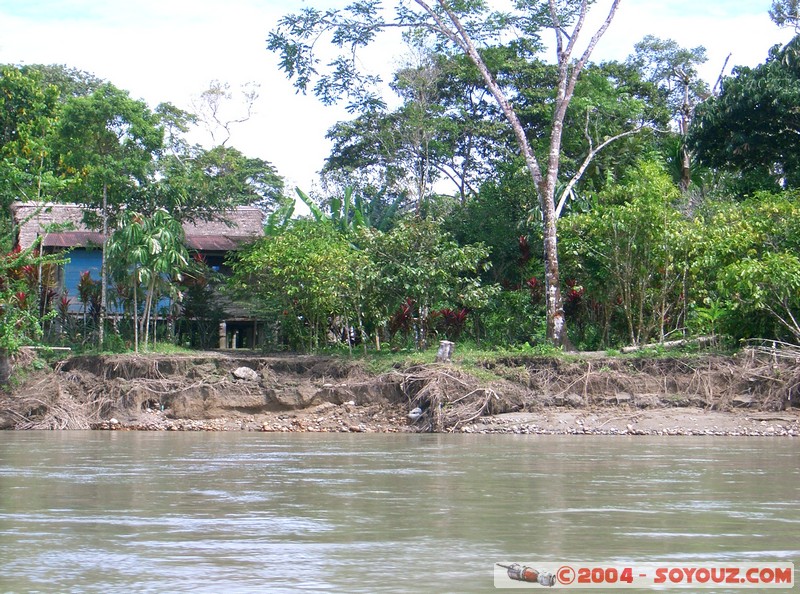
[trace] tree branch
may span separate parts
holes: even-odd
[[[445,0],[436,0],[445,12],[458,33],[457,37],[451,30],[451,37],[468,56],[478,69],[490,92],[497,102],[512,127],[526,162],[536,185],[540,186],[543,179],[541,168],[531,148],[522,125],[515,111],[502,90],[495,80],[457,16],[449,7]],[[419,5],[429,12],[439,25],[444,27],[441,20],[423,0],[413,0]],[[539,191],[540,203],[544,198]]]
[[[588,61],[597,44],[609,27],[621,0],[614,0],[607,16],[603,23],[594,34],[580,58],[573,67],[569,83],[567,88],[570,98],[574,89],[578,76]],[[576,40],[580,32],[579,26],[582,28],[586,11],[586,2],[584,1],[582,5],[582,15],[573,33],[573,38]],[[570,53],[574,46],[574,41],[571,42]]]
[[[570,180],[567,186],[561,194],[556,210],[556,218],[560,218],[564,206],[574,187],[581,178],[596,155],[605,147],[619,139],[638,133],[647,126],[640,125],[635,128],[610,137],[593,149],[590,139],[590,150],[576,173]]]

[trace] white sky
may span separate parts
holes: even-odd
[[[348,0],[27,0],[0,0],[0,63],[27,64],[62,64],[95,74],[154,106],[165,100],[190,111],[192,102],[214,79],[229,83],[234,90],[250,80],[261,84],[256,116],[235,130],[229,143],[248,155],[263,158],[274,165],[290,189],[296,185],[311,191],[330,147],[324,136],[331,124],[348,117],[342,108],[323,107],[313,96],[298,96],[277,65],[277,55],[266,50],[266,36],[280,17],[309,5],[319,8],[349,4]],[[593,56],[593,60],[627,58],[636,42],[648,34],[674,39],[684,47],[706,46],[709,61],[701,73],[713,85],[728,54],[732,54],[728,69],[735,65],[756,65],[764,61],[770,46],[790,39],[790,32],[778,29],[767,17],[771,0],[623,0],[614,22]],[[393,65],[392,48],[372,50],[368,58],[378,65]],[[597,13],[607,11],[609,0],[598,0]]]

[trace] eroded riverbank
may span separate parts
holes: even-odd
[[[363,362],[335,357],[295,356],[263,356],[235,351],[176,356],[139,356],[125,355],[70,358],[26,380],[0,401],[0,427],[22,429],[82,429],[175,431],[366,432],[426,432],[622,435],[683,435],[800,436],[800,416],[797,411],[800,377],[795,360],[766,360],[748,352],[732,357],[715,355],[656,358],[577,357],[566,359],[534,357],[508,357],[462,364],[399,365],[385,373],[368,374]],[[417,407],[423,411],[414,421],[407,414]]]

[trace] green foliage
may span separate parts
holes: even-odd
[[[702,305],[697,305],[694,310],[696,327],[702,334],[708,334],[712,337],[716,337],[719,328],[723,326],[725,318],[730,314],[730,305],[719,299],[715,299],[711,297],[705,297]]]
[[[310,196],[298,188],[295,188],[296,193],[304,204],[308,207],[312,217],[317,222],[321,222],[329,220],[329,218]]]
[[[788,338],[798,342],[800,335],[797,320],[800,313],[800,272],[797,255],[800,251],[800,198],[797,192],[774,194],[763,192],[741,203],[729,202],[710,205],[706,214],[695,221],[691,239],[692,247],[691,254],[696,300],[717,311],[698,310],[700,319],[712,314],[716,317],[715,326],[735,338]]]
[[[612,138],[618,138],[593,156],[574,191],[575,195],[571,201],[594,191],[602,190],[609,181],[619,180],[626,171],[636,166],[640,156],[651,150],[656,141],[653,131],[667,128],[670,116],[663,92],[656,83],[645,78],[643,73],[632,65],[615,62],[605,62],[598,65],[588,64],[575,87],[575,92],[565,119],[562,145],[564,154],[561,166],[561,179],[569,180],[576,175],[589,153]]]
[[[384,315],[388,318],[409,303],[414,322],[415,340],[419,346],[425,345],[430,327],[428,319],[432,310],[443,307],[455,307],[475,310],[485,306],[496,291],[495,287],[482,285],[478,274],[487,264],[488,250],[480,244],[460,246],[433,221],[418,219],[408,219],[400,222],[397,226],[387,233],[374,232],[364,236],[363,245],[366,252],[370,254],[379,272],[377,291]]]
[[[8,204],[16,197],[42,201],[65,195],[95,208],[107,197],[120,298],[130,318],[144,320],[161,295],[183,294],[183,330],[196,345],[214,346],[220,312],[210,280],[198,270],[178,283],[189,258],[180,244],[180,222],[205,220],[236,204],[256,204],[268,214],[264,240],[241,252],[232,285],[274,329],[274,344],[305,349],[385,340],[397,329],[394,346],[421,348],[435,337],[455,337],[527,351],[541,349],[545,334],[543,236],[542,183],[535,184],[481,72],[472,60],[456,51],[433,17],[441,8],[399,6],[391,23],[375,2],[329,11],[307,9],[283,19],[268,42],[300,89],[312,88],[326,104],[344,98],[360,116],[331,128],[332,152],[324,168],[327,198],[317,202],[298,189],[314,220],[294,220],[294,202],[282,196],[283,182],[270,164],[223,145],[208,150],[188,144],[184,136],[198,118],[165,103],[154,111],[103,81],[62,67],[5,67],[0,75],[0,220],[6,226]],[[540,169],[559,172],[555,193],[570,196],[558,230],[564,303],[574,341],[584,349],[660,340],[677,331],[798,340],[800,308],[800,215],[795,194],[756,194],[755,188],[797,187],[800,174],[797,145],[798,40],[772,50],[764,66],[738,70],[724,82],[720,96],[699,107],[692,139],[712,181],[735,178],[742,192],[728,200],[681,203],[674,183],[687,181],[686,154],[681,134],[627,134],[641,126],[664,129],[671,119],[682,127],[709,91],[696,74],[704,49],[682,49],[673,41],[646,37],[626,63],[586,64],[565,113],[558,160]],[[477,45],[480,57],[516,112],[529,139],[549,139],[557,104],[558,66],[538,58],[541,28],[553,25],[550,6],[562,12],[562,28],[574,20],[581,2],[547,3],[537,1],[517,4],[512,15],[493,14],[487,4],[467,3],[452,7]],[[62,311],[57,326],[42,323],[54,300],[20,298],[33,293],[29,282],[1,295],[4,334],[0,349],[12,349],[62,329],[60,340],[81,340],[97,329],[100,282],[88,278],[82,287],[85,321],[83,330]],[[439,42],[416,63],[399,68],[391,84],[402,103],[389,110],[351,58],[387,25],[407,27],[418,48],[432,31]],[[326,69],[314,61],[314,46],[326,33],[341,55]],[[774,1],[775,22],[792,25],[797,2]],[[496,46],[491,34],[515,25],[524,37]],[[447,178],[455,185],[453,196],[438,197],[432,185]],[[532,156],[545,164],[549,153],[546,144],[533,144]],[[10,283],[19,266],[4,263],[0,282]],[[592,151],[616,135],[625,135],[595,155]],[[132,326],[146,333],[151,326],[143,321]],[[208,322],[202,329],[188,322],[200,318]],[[411,208],[418,217],[401,218]],[[125,348],[121,336],[112,348]]]
[[[683,313],[680,307],[684,299],[682,280],[686,266],[685,223],[675,205],[680,195],[669,176],[658,163],[643,162],[618,185],[610,186],[599,194],[596,208],[588,213],[561,219],[562,251],[567,278],[575,278],[569,297],[574,301],[574,313],[589,316],[590,325],[604,328],[601,345],[610,346],[623,342],[640,344],[653,340],[662,340],[670,333],[681,328]]]
[[[24,345],[36,344],[44,335],[44,324],[56,316],[50,297],[43,289],[46,285],[39,282],[39,275],[45,266],[57,266],[63,262],[59,257],[36,255],[35,246],[26,250],[16,250],[0,255],[0,356],[5,356],[15,353]]]
[[[238,296],[249,298],[263,315],[279,324],[284,339],[294,348],[318,348],[328,340],[328,331],[346,336],[345,342],[352,343],[351,328],[365,347],[371,336],[379,338],[390,319],[403,304],[408,305],[408,330],[413,329],[415,341],[421,346],[435,327],[431,318],[435,311],[444,333],[463,331],[466,313],[461,308],[477,309],[486,305],[494,289],[481,286],[477,273],[488,252],[481,246],[460,247],[431,221],[415,220],[403,221],[387,233],[365,227],[342,231],[326,217],[319,220],[297,220],[281,233],[256,243],[239,254],[233,263],[234,275],[231,285]]]
[[[693,109],[709,95],[708,84],[699,77],[698,67],[707,61],[706,51],[704,47],[684,48],[672,39],[661,39],[652,35],[648,35],[634,45],[634,53],[628,59],[628,63],[639,71],[646,80],[657,86],[665,98],[672,120],[679,124],[683,116],[688,117]]]
[[[185,275],[180,285],[182,292],[177,332],[178,339],[180,343],[196,348],[204,349],[215,348],[219,345],[219,324],[224,318],[224,313],[219,300],[216,296],[223,284],[224,280],[218,273],[214,272],[200,256],[195,256],[191,268]]]
[[[323,11],[308,9],[283,17],[268,38],[268,49],[279,54],[279,66],[303,93],[313,81],[315,94],[325,105],[348,100],[348,110],[366,113],[385,109],[385,102],[376,93],[378,79],[358,67],[358,51],[369,45],[378,34],[388,29],[403,28],[418,47],[430,41],[439,53],[465,55],[476,67],[483,85],[512,131],[518,155],[522,157],[536,192],[544,225],[547,292],[547,337],[557,345],[568,344],[560,283],[557,244],[557,219],[562,208],[554,194],[558,180],[565,117],[574,93],[575,85],[597,43],[609,26],[620,1],[613,0],[609,11],[580,56],[575,55],[575,41],[587,23],[588,2],[517,2],[506,12],[495,12],[487,2],[432,4],[419,0],[409,5],[398,5],[392,18],[378,2],[354,3],[342,9]],[[524,94],[527,84],[510,85],[490,67],[491,60],[481,54],[491,40],[511,35],[522,39],[515,46],[530,56],[542,47],[540,33],[549,28],[555,34],[557,67],[547,69],[554,75],[554,84],[542,86],[548,99],[538,102],[553,110],[549,128],[541,134],[526,123],[517,110],[515,93]],[[417,175],[417,215],[421,214],[425,187],[430,182],[428,150],[432,145],[430,119],[414,117],[421,112],[427,115],[430,96],[418,102],[427,84],[423,77],[423,86],[401,87],[414,89],[416,105],[409,105],[408,121],[418,136],[411,146],[421,150],[415,157],[421,173]],[[604,140],[597,148],[592,146],[565,189],[571,189],[597,151],[615,139],[633,134],[636,128]],[[316,51],[328,41],[338,55],[322,68]]]
[[[419,213],[436,188],[450,182],[462,203],[476,193],[481,178],[490,172],[488,165],[504,147],[497,141],[508,142],[507,128],[495,118],[496,108],[481,90],[482,84],[477,70],[465,63],[465,58],[422,50],[417,60],[398,69],[391,86],[403,103],[393,111],[373,109],[348,122],[340,122],[329,131],[328,136],[334,143],[324,169],[325,176],[345,176],[362,186],[380,187],[383,194],[403,199],[409,208]]]
[[[307,220],[299,220],[283,233],[257,242],[240,253],[232,264],[234,275],[231,284],[236,294],[242,297],[250,296],[262,314],[282,323],[282,328],[291,346],[295,348],[315,348],[327,331],[329,318],[348,313],[347,304],[348,296],[354,284],[354,274],[367,269],[368,264],[361,253],[354,249],[348,240],[330,225]]]
[[[773,22],[782,27],[793,27],[797,32],[800,25],[800,1],[796,0],[773,0],[769,11],[769,15]]]
[[[112,242],[117,276],[127,282],[116,284],[110,298],[105,243],[100,281],[86,275],[79,289],[83,310],[83,325],[69,313],[69,295],[58,296],[53,292],[54,266],[43,264],[40,284],[42,299],[26,298],[25,302],[40,301],[30,311],[46,339],[84,348],[90,335],[102,339],[107,301],[115,298],[132,319],[142,313],[142,323],[129,326],[144,330],[145,340],[151,326],[147,322],[161,295],[179,298],[177,281],[188,257],[182,243],[182,222],[209,220],[235,205],[254,204],[268,212],[288,202],[282,195],[283,181],[267,161],[249,158],[232,147],[219,146],[209,150],[189,145],[184,136],[198,118],[166,103],[153,111],[143,102],[92,75],[62,66],[35,65],[22,67],[2,66],[0,72],[0,252],[12,249],[14,236],[9,207],[12,201],[72,201],[86,206],[85,222],[94,229],[117,228]],[[7,336],[38,340],[31,319],[7,318],[1,331]],[[4,296],[5,312],[13,301],[20,316],[25,312],[10,296]],[[122,319],[114,327],[116,331],[128,332],[128,319]],[[52,303],[56,304],[57,321],[46,323]],[[281,225],[287,225],[291,213],[283,209]],[[124,348],[124,338],[115,339]],[[21,289],[13,294],[30,293]]]
[[[491,266],[484,270],[484,281],[509,287],[522,286],[533,273],[541,276],[541,271],[532,272],[531,267],[541,267],[541,230],[524,224],[532,206],[529,201],[534,194],[529,177],[521,173],[517,163],[513,161],[507,168],[499,169],[495,178],[486,182],[481,188],[480,193],[461,207],[454,210],[443,222],[443,227],[462,245],[481,244],[490,249],[489,259]],[[520,242],[523,236],[528,245],[526,254],[521,253]]]
[[[99,228],[105,236],[123,211],[123,206],[140,204],[147,201],[154,177],[156,153],[164,146],[164,131],[156,114],[152,113],[144,102],[131,99],[128,93],[106,83],[89,95],[70,98],[63,107],[54,142],[62,169],[77,182],[71,186],[71,197],[77,203],[87,205],[83,218],[90,227]],[[108,302],[107,242],[104,238],[102,249],[98,335],[99,349],[104,348],[106,314]]]
[[[480,329],[480,337],[485,343],[499,347],[510,347],[533,344],[538,345],[546,342],[544,310],[541,303],[537,304],[531,298],[530,291],[523,289],[518,290],[503,290],[494,295],[487,305],[479,311]]]
[[[155,152],[163,146],[164,133],[157,116],[151,112],[144,102],[131,99],[128,93],[105,83],[89,96],[72,98],[65,104],[59,120],[58,133],[55,143],[62,167],[69,173],[77,176],[81,182],[73,188],[72,194],[76,202],[99,208],[104,193],[108,196],[108,204],[120,205],[132,199],[149,180],[153,170]]]
[[[295,201],[286,201],[268,215],[264,228],[264,234],[267,236],[275,236],[280,234],[286,230],[291,223],[295,208]]]
[[[342,197],[336,196],[332,197],[329,202],[329,214],[325,213],[307,194],[298,188],[295,189],[299,197],[309,209],[312,216],[316,222],[329,224],[340,233],[349,233],[370,224],[369,212],[365,208],[363,202],[359,196],[353,197],[354,191],[353,186],[346,186]]]
[[[153,206],[167,208],[182,220],[210,220],[215,214],[240,205],[255,205],[266,211],[274,210],[285,202],[283,195],[283,181],[271,164],[261,159],[248,157],[233,147],[218,146],[208,150],[197,147],[186,147],[176,146],[168,154],[160,157],[157,164],[160,179],[153,189],[158,194],[149,206],[139,205],[141,211],[151,210]]]
[[[749,192],[756,188],[766,189],[793,188],[800,186],[800,152],[797,141],[798,120],[797,110],[800,100],[800,37],[796,37],[785,46],[772,48],[766,62],[754,68],[740,67],[734,70],[733,75],[723,80],[720,94],[698,107],[689,139],[699,159],[707,165],[730,170],[741,174],[748,182],[745,186]]]
[[[298,188],[295,189],[302,202],[308,207],[312,218],[316,221],[332,225],[338,232],[348,234],[365,227],[386,231],[393,225],[403,201],[399,198],[390,204],[383,203],[381,193],[369,199],[364,198],[354,185],[347,185],[342,188],[341,197],[335,194],[320,204],[307,194]]]
[[[766,311],[786,330],[790,332],[795,343],[800,343],[800,325],[797,320],[800,315],[800,260],[796,253],[772,253],[766,252],[759,258],[746,258],[725,269],[720,280],[727,290],[734,292],[736,305],[743,309],[745,313],[756,311]]]
[[[133,296],[131,309],[134,321],[139,327],[135,333],[134,348],[138,351],[140,334],[144,333],[144,345],[148,344],[151,313],[162,295],[174,292],[175,283],[188,268],[189,256],[184,243],[184,232],[180,222],[161,208],[150,216],[126,210],[120,217],[117,228],[108,241],[108,255],[112,268],[116,268],[117,276],[130,284],[130,291]],[[141,283],[144,283],[144,311],[140,325],[138,318],[138,295]]]
[[[60,101],[65,102],[71,97],[81,97],[90,95],[103,85],[104,81],[91,73],[59,64],[32,64],[19,66],[19,70],[27,76],[34,76],[41,80],[43,88],[53,87],[58,90]]]
[[[43,84],[41,77],[36,71],[27,73],[20,69],[8,66],[0,68],[0,213],[7,217],[11,201],[22,199],[33,201],[50,199],[65,184],[54,175],[50,139],[59,111],[58,92],[55,87]]]

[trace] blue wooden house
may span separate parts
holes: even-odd
[[[84,306],[78,298],[81,276],[88,273],[95,282],[100,280],[103,237],[101,233],[86,227],[84,220],[85,206],[72,204],[46,204],[23,202],[14,202],[11,207],[12,215],[17,231],[16,244],[23,249],[30,247],[40,238],[43,251],[49,252],[66,252],[66,262],[56,273],[56,289],[59,295],[64,294],[69,300],[69,310],[75,313],[81,312]],[[263,236],[263,212],[256,207],[240,207],[222,214],[214,221],[183,224],[186,246],[191,254],[202,257],[208,265],[224,274],[226,256],[244,244]],[[258,342],[258,322],[245,308],[230,302],[222,302],[224,317],[221,326],[220,347],[255,346]],[[108,312],[114,316],[114,306],[109,299]]]

